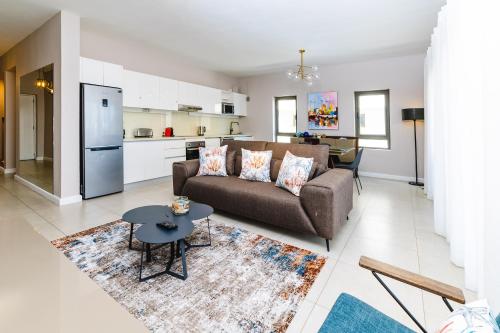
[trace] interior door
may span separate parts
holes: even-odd
[[[20,139],[19,148],[20,149],[19,156],[20,160],[31,160],[35,159],[36,155],[36,97],[33,95],[26,95],[22,94],[20,97],[19,122],[19,141]]]

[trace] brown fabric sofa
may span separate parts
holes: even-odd
[[[228,144],[228,158],[227,165],[228,177],[205,176],[196,176],[199,166],[199,160],[191,160],[174,163],[173,168],[173,177],[174,195],[186,195],[192,200],[208,204],[217,209],[266,223],[286,228],[300,233],[316,235],[326,239],[328,249],[329,243],[352,208],[353,195],[352,176],[351,171],[342,169],[328,169],[328,146],[278,143],[259,141],[224,141],[223,145]],[[277,177],[282,160],[287,150],[298,156],[314,158],[313,170],[310,175],[310,179],[302,188],[299,197],[283,189],[276,187],[274,183]],[[271,164],[271,183],[255,182],[244,180],[238,178],[241,171],[241,148],[252,150],[273,150],[273,158]]]

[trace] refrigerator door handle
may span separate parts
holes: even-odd
[[[107,147],[98,147],[90,148],[90,151],[98,151],[113,150],[117,150],[121,148],[120,146],[109,146]]]

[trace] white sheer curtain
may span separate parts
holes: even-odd
[[[500,268],[491,269],[490,265],[500,267],[500,239],[500,185],[497,180],[500,167],[500,143],[499,139],[500,127],[500,0],[449,0],[439,13],[437,26],[434,30],[426,58],[425,69],[426,126],[425,167],[427,196],[434,201],[434,226],[437,233],[446,237],[450,244],[450,260],[465,269],[465,284],[467,288],[478,291],[481,296],[488,296],[500,311]],[[497,163],[493,169],[491,163]],[[495,242],[487,241],[496,238]]]

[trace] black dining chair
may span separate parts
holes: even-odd
[[[359,177],[358,170],[362,155],[363,151],[363,148],[360,148],[357,153],[355,159],[350,163],[345,163],[339,162],[335,163],[335,167],[337,168],[348,169],[352,171],[353,173],[354,182],[355,182],[357,189],[359,195],[360,193],[360,189],[358,185],[357,181],[359,181],[359,185],[362,190],[362,185]]]

